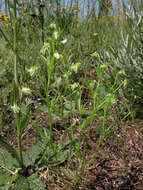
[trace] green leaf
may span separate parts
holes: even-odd
[[[11,155],[11,154],[4,150],[0,150],[0,189],[3,190],[8,190],[10,186],[11,188],[12,183],[16,180],[18,176],[15,173],[16,168],[18,168],[18,164],[16,160],[17,159],[14,159]]]
[[[48,113],[48,109],[47,105],[43,105],[42,107],[41,105],[39,109],[43,112]]]
[[[32,175],[29,177],[28,176],[28,181],[30,185],[30,189],[33,190],[45,190],[46,187],[45,184],[44,185],[42,181],[38,176],[34,174]]]
[[[36,159],[38,158],[43,149],[43,147],[40,140],[38,140],[34,145],[27,150],[24,156],[24,163],[26,167],[32,164],[33,165],[34,164]]]
[[[0,189],[3,190],[10,190],[8,189],[12,186],[9,184],[2,184],[4,185],[0,185]]]
[[[6,149],[10,154],[13,158],[15,158],[19,163],[19,159],[17,151],[9,144],[1,137],[1,134],[0,136],[0,145]],[[6,152],[4,149],[2,152],[0,149],[1,153],[3,153],[3,151]],[[4,153],[6,154],[8,153]]]
[[[76,151],[75,150],[77,144],[77,140],[74,140],[64,145],[58,149],[57,150],[54,154],[50,156],[48,160],[48,164],[55,166],[56,166],[63,163],[68,159],[69,159],[74,155],[72,154]],[[48,151],[47,154],[48,156]]]
[[[10,175],[11,173],[4,169],[0,168],[0,189],[6,190],[9,189],[9,188],[13,181],[14,181],[12,176]]]
[[[9,170],[15,170],[15,168],[18,168],[18,164],[16,160],[16,159],[13,158],[10,153],[9,153],[5,150],[0,149],[0,166],[7,168]]]
[[[23,176],[19,176],[18,180],[17,180],[15,185],[14,186],[14,190],[30,190],[30,185],[27,179]]]
[[[77,64],[73,64],[70,66],[70,70],[75,72],[76,73],[77,73],[81,65],[81,63],[75,63]]]
[[[67,160],[68,152],[68,150],[61,150],[55,154],[54,155],[53,157],[52,155],[48,161],[48,165],[49,164],[53,166],[56,166],[63,163]]]
[[[75,101],[71,101],[71,102],[66,103],[64,107],[67,111],[75,110],[76,104],[76,102]]]
[[[30,109],[29,109],[26,111],[27,112],[22,114],[24,115],[20,123],[21,134],[22,134],[27,125],[30,118],[29,116],[30,112]]]

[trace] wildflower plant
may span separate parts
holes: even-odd
[[[39,180],[40,186],[42,190],[44,188],[44,184],[34,175],[32,180],[30,178],[26,179],[27,172],[26,169],[28,165],[25,163],[24,154],[22,150],[22,136],[30,118],[29,113],[30,115],[30,102],[25,105],[25,112],[21,107],[21,94],[19,93],[26,94],[31,94],[31,90],[27,87],[21,87],[19,80],[19,72],[18,74],[19,66],[18,44],[17,37],[17,29],[18,31],[17,25],[19,18],[17,15],[17,1],[13,0],[13,47],[11,47],[13,51],[13,57],[14,57],[13,61],[14,69],[13,74],[14,72],[13,87],[13,96],[12,100],[13,106],[12,104],[11,108],[13,111],[16,123],[17,131],[17,143],[18,147],[16,151],[0,134],[0,145],[5,148],[8,152],[4,150],[0,150],[0,166],[1,172],[4,172],[6,180],[5,181],[1,180],[0,181],[0,185],[3,185],[5,189],[8,189],[12,187],[17,188],[19,188],[19,184],[23,189],[22,184],[23,182],[25,184],[24,188],[32,188],[32,186],[35,182],[33,183],[32,181]],[[8,39],[5,34],[4,35],[4,39]],[[1,32],[3,34],[2,29]],[[11,43],[8,44],[11,45]],[[20,181],[22,180],[22,183]]]
[[[26,9],[19,7],[18,1],[14,0],[10,11],[9,18],[5,17],[0,18],[2,26],[8,23],[13,27],[0,28],[0,32],[6,42],[8,47],[12,50],[13,62],[13,88],[10,92],[10,111],[13,115],[17,138],[17,149],[13,148],[3,137],[5,136],[0,133],[0,145],[8,151],[0,149],[0,185],[3,185],[5,189],[45,189],[45,186],[36,174],[37,173],[45,180],[51,180],[53,172],[55,176],[55,166],[60,172],[66,164],[66,172],[69,174],[72,169],[71,164],[75,166],[73,174],[70,180],[73,182],[73,188],[77,190],[82,179],[86,183],[89,171],[96,158],[97,153],[100,149],[104,140],[113,135],[117,128],[120,121],[115,110],[120,107],[119,99],[120,95],[120,89],[126,89],[129,83],[125,69],[121,68],[118,70],[115,64],[119,59],[116,60],[113,55],[106,51],[107,45],[106,39],[109,36],[107,30],[103,37],[103,28],[97,22],[95,28],[89,23],[90,17],[84,20],[81,17],[78,25],[76,20],[78,15],[79,9],[78,4],[70,7],[61,7],[57,0],[54,4],[46,4],[40,1],[35,5],[33,1],[29,2]],[[25,151],[22,145],[22,139],[30,126],[35,127],[39,137],[33,145]],[[89,141],[92,135],[97,137],[95,141],[95,149],[89,155]],[[3,124],[3,112],[0,116],[0,128]],[[31,112],[34,118],[28,127]],[[33,167],[33,175],[29,174],[29,168]],[[55,138],[55,131],[63,135],[56,136],[57,140]],[[64,177],[62,176],[62,183],[65,185]],[[48,122],[42,121],[46,118]],[[92,20],[95,24],[96,19]],[[110,41],[115,39],[109,38]],[[9,29],[9,33],[5,32]],[[111,119],[115,121],[110,122]]]
[[[52,139],[52,122],[51,124],[52,119],[51,101],[50,94],[52,91],[52,90],[51,86],[55,84],[56,84],[57,87],[61,80],[61,78],[56,75],[57,67],[59,67],[58,63],[59,64],[61,64],[62,56],[58,51],[57,46],[58,48],[58,43],[59,39],[58,39],[60,34],[57,29],[57,28],[56,24],[52,23],[49,28],[51,29],[53,33],[53,37],[48,38],[48,41],[46,42],[45,43],[41,49],[41,57],[43,64],[40,65],[43,66],[39,69],[41,70],[40,79],[43,89],[44,89],[45,101],[48,107],[49,118],[50,124],[50,135]],[[55,99],[57,99],[58,95],[58,93],[55,93]]]
[[[78,74],[79,70],[81,69],[82,65],[81,63],[69,63],[64,60],[64,53],[58,53],[59,51],[58,47],[60,46],[61,40],[55,39],[54,34],[52,38],[48,38],[47,44],[46,42],[41,49],[41,59],[43,63],[41,66],[41,71],[40,78],[41,84],[44,90],[44,96],[41,98],[45,100],[47,106],[47,110],[49,117],[49,128],[50,139],[49,143],[54,143],[52,139],[52,126],[52,120],[54,116],[58,116],[64,123],[66,118],[68,119],[72,118],[73,113],[77,115],[77,122],[71,122],[71,125],[68,126],[64,125],[66,131],[69,137],[71,143],[74,141],[75,125],[79,133],[79,137],[74,147],[76,160],[76,169],[75,184],[78,184],[80,180],[79,177],[79,172],[81,176],[84,170],[85,171],[88,176],[88,169],[96,155],[96,153],[99,149],[103,141],[113,129],[106,127],[106,122],[108,121],[108,117],[109,111],[113,105],[117,105],[117,96],[116,94],[123,84],[118,85],[118,76],[116,81],[107,88],[103,85],[102,79],[105,74],[105,72],[111,64],[109,63],[100,65],[96,68],[98,79],[98,81],[93,80],[84,82],[81,84],[74,80],[75,74]],[[100,134],[100,138],[97,142],[97,149],[93,155],[88,159],[87,169],[85,169],[85,162],[87,155],[87,144],[91,134],[92,128],[93,123],[99,112],[103,112],[103,119],[101,125]],[[90,110],[88,110],[88,103],[83,104],[82,99],[82,92],[86,84],[87,89],[88,88],[92,98],[90,102],[92,106]],[[99,60],[100,56],[97,51],[91,54],[94,59]],[[88,132],[85,138],[85,141],[83,142],[84,130],[88,127]],[[58,30],[55,25],[54,25],[53,33]],[[70,165],[71,158],[72,157],[68,157],[68,162]],[[83,143],[83,147],[82,151],[80,150]],[[82,118],[85,114],[86,116],[84,119]],[[68,42],[65,39],[64,42]]]

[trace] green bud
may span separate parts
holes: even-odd
[[[79,83],[75,83],[71,84],[71,89],[74,90],[79,86]]]
[[[70,68],[72,72],[73,70],[76,74],[78,70],[81,65],[81,63],[75,63],[77,64],[72,64]]]
[[[22,87],[21,91],[25,94],[31,94],[31,92],[30,88],[24,87]]]
[[[93,52],[95,53],[89,54],[93,57],[95,57],[99,58],[99,54],[97,52]]]
[[[122,70],[117,73],[121,76],[125,76],[125,71]]]

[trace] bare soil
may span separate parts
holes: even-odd
[[[66,162],[60,166],[51,168],[48,172],[44,170],[42,171],[36,171],[40,176],[43,181],[46,185],[48,190],[66,190],[70,189],[77,190],[114,190],[143,190],[143,120],[136,120],[134,121],[122,122],[122,123],[113,134],[106,138],[102,143],[99,150],[96,155],[94,160],[90,166],[86,184],[85,183],[85,178],[84,171],[86,171],[86,160],[84,170],[81,176],[79,176],[80,180],[76,186],[71,176],[71,179],[66,173],[64,177],[64,174],[60,171],[64,169],[68,172],[67,173],[71,171],[73,175],[76,173],[75,166],[76,161],[74,155],[69,166]],[[25,151],[28,147],[32,145],[38,137],[35,129],[31,123],[26,131],[25,135],[23,138],[23,150]],[[68,136],[65,132],[62,122],[56,123],[55,124],[53,120],[53,128],[54,140],[58,142],[60,139],[64,143],[68,141]],[[97,144],[96,144],[99,139],[99,136],[96,132],[95,128],[98,126],[94,123],[88,144],[88,155],[91,155],[95,152]],[[48,126],[48,117],[45,113],[39,120],[43,125]],[[16,147],[16,141],[14,142],[16,138],[12,137],[10,141]],[[75,138],[79,138],[79,133],[75,129]],[[85,129],[83,137],[84,142],[84,134],[86,137],[87,130]],[[87,161],[88,157],[87,155]]]

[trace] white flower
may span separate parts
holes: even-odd
[[[20,109],[17,104],[15,104],[11,107],[16,115],[16,113],[19,113]]]
[[[60,42],[63,44],[65,44],[67,41],[67,39],[65,39]]]
[[[31,92],[30,88],[25,87],[21,87],[23,88],[21,89],[23,93],[28,94],[32,93]]]
[[[58,32],[56,30],[53,34],[55,39],[58,39]]]
[[[61,58],[60,57],[60,55],[57,51],[55,54],[54,52],[54,57],[57,59]]]

